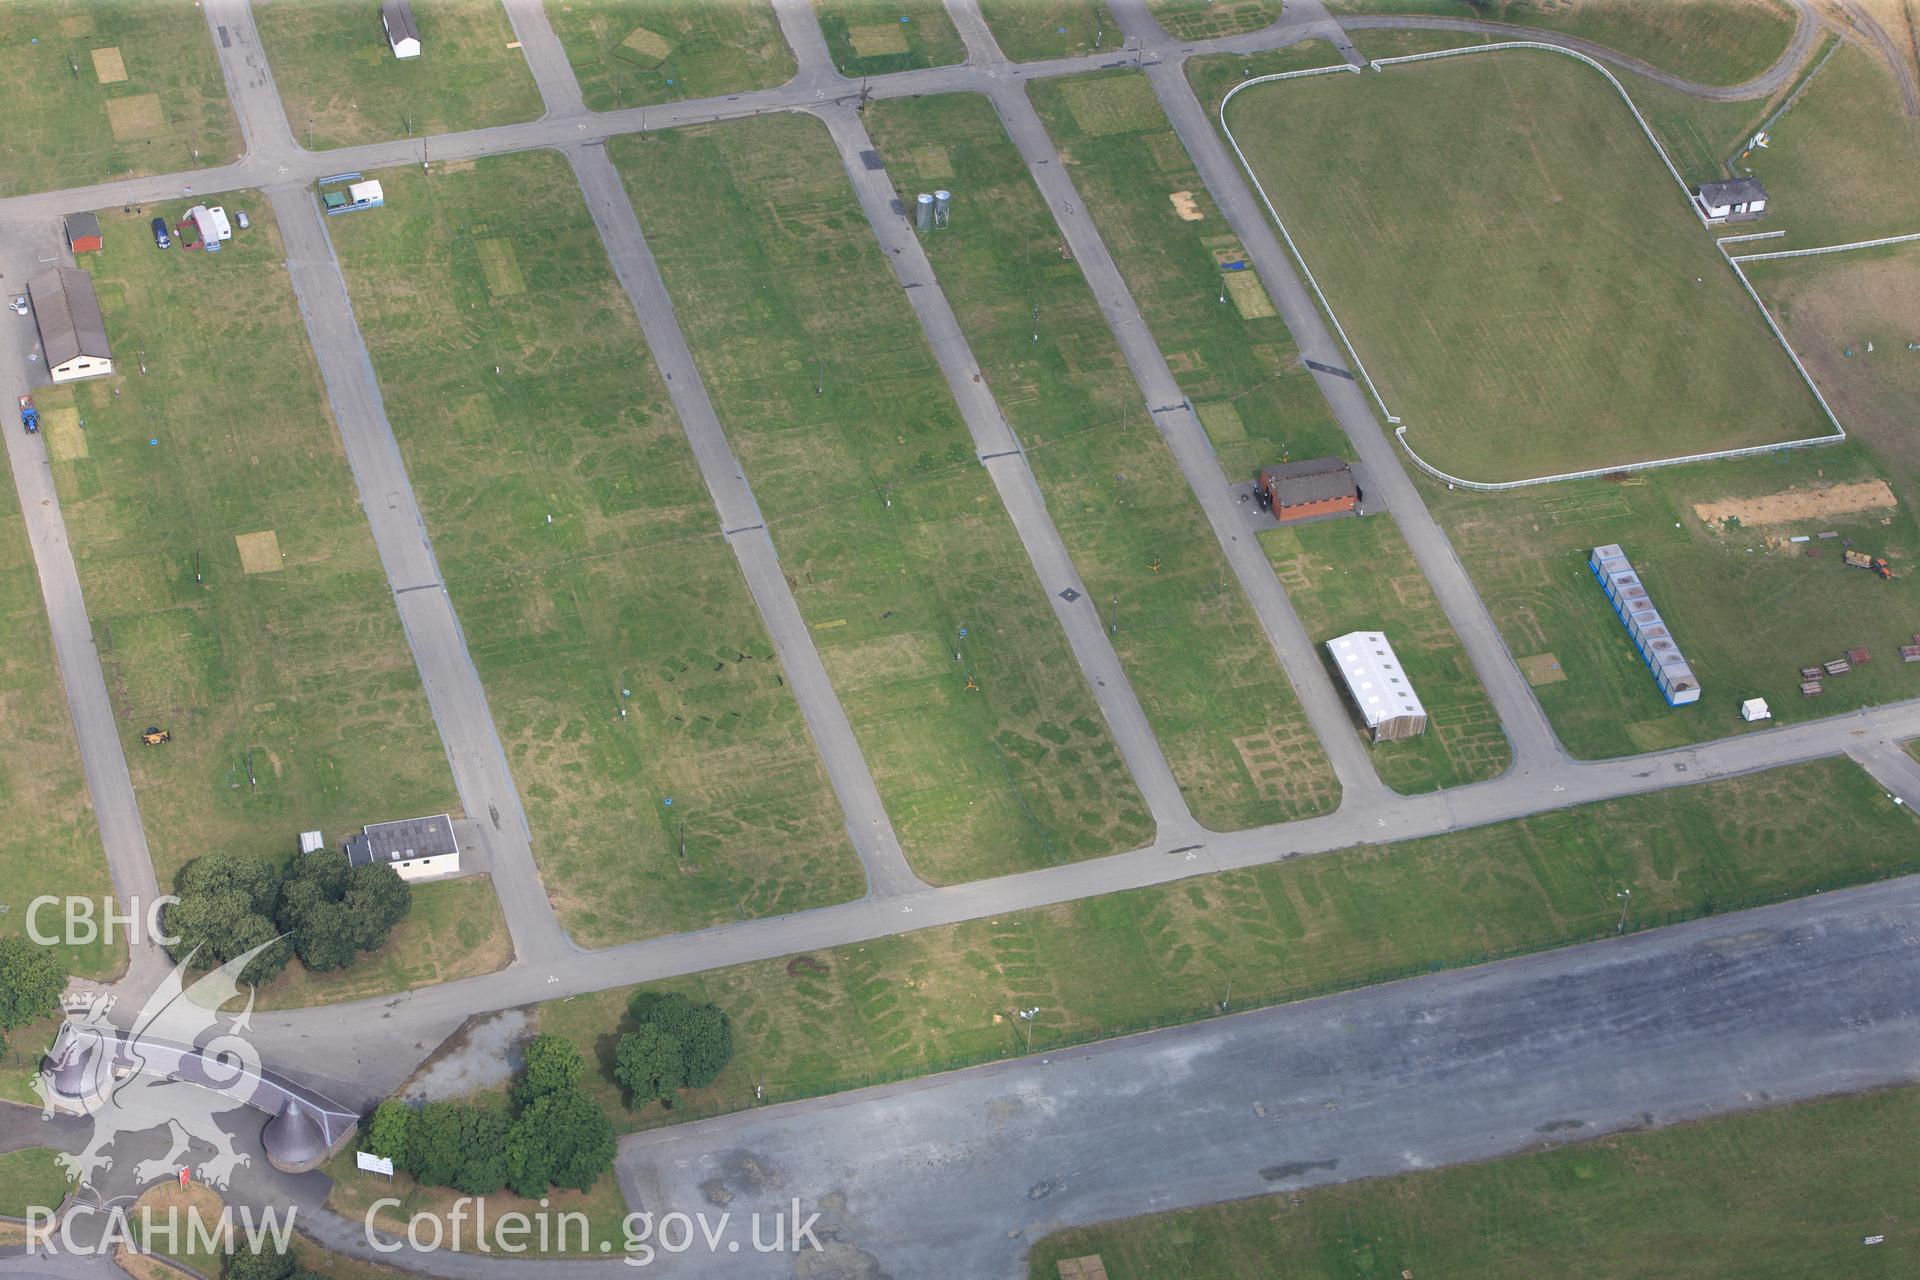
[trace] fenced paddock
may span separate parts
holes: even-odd
[[[1235,130],[1228,107],[1254,86],[1356,70],[1341,65],[1252,79],[1228,93],[1221,106],[1222,126],[1374,399],[1415,462],[1442,480],[1472,488],[1504,488],[1843,440],[1845,435],[1763,309],[1700,232],[1702,222],[1678,173],[1623,88],[1603,66],[1581,54],[1544,42],[1511,42],[1379,60],[1367,71],[1293,90]],[[1521,57],[1525,51],[1555,52],[1600,74],[1604,87],[1565,61]],[[1441,76],[1394,68],[1453,59]],[[1307,261],[1300,239],[1311,241],[1318,270]],[[1789,361],[1774,355],[1769,337],[1779,339]]]

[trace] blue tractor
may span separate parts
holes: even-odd
[[[19,402],[22,424],[26,432],[30,434],[38,432],[38,415],[31,396],[20,396]]]

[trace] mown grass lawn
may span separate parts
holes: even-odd
[[[1580,37],[1642,60],[1671,73],[1714,86],[1744,82],[1770,68],[1786,50],[1795,26],[1794,12],[1779,0],[1718,0],[1714,3],[1672,3],[1661,0],[1463,0],[1328,0],[1328,9],[1338,17],[1353,14],[1408,14],[1492,20]],[[1472,37],[1450,32],[1456,43],[1472,43]]]
[[[609,147],[657,256],[714,404],[764,511],[788,577],[908,856],[923,877],[947,882],[1110,853],[1147,842],[1153,828],[908,306],[886,267],[824,127],[810,118],[773,117],[617,140]]]
[[[421,37],[421,54],[411,59],[396,59],[389,48],[377,3],[336,0],[262,0],[254,6],[256,24],[293,134],[300,144],[319,150],[418,135],[462,131],[535,119],[543,113],[542,99],[499,0],[414,0],[412,8]]]
[[[296,957],[274,983],[260,991],[256,1007],[263,1009],[302,1008],[391,994],[495,971],[512,962],[513,950],[491,877],[474,874],[457,879],[413,885],[411,913],[393,931],[384,947],[360,954],[348,968],[320,973],[309,971]]]
[[[981,12],[1003,54],[1012,61],[1028,61],[1121,49],[1125,38],[1104,0],[980,0]]]
[[[1691,743],[1920,695],[1920,665],[1901,663],[1896,649],[1920,631],[1920,529],[1906,504],[1800,516],[1774,524],[1704,519],[1698,507],[1784,495],[1799,509],[1817,513],[1831,489],[1853,502],[1894,498],[1883,469],[1857,445],[1843,445],[1775,457],[1654,470],[1625,481],[1593,480],[1498,494],[1473,494],[1421,479],[1422,490],[1517,659],[1555,659],[1561,678],[1534,689],[1567,750],[1584,757],[1618,756]],[[1624,548],[1703,685],[1701,700],[1690,706],[1669,709],[1585,563],[1593,547],[1611,542]],[[1821,697],[1804,698],[1799,669],[1841,657],[1851,647],[1867,647],[1873,659],[1825,682]],[[1897,576],[1891,583],[1842,564],[1843,540],[1890,561]],[[1771,723],[1748,727],[1737,714],[1742,701],[1755,696],[1770,702]]]
[[[1170,35],[1179,40],[1196,40],[1233,35],[1255,30],[1273,23],[1281,16],[1282,0],[1147,0],[1147,8]]]
[[[1338,783],[1196,501],[1157,430],[1079,268],[1061,254],[1061,235],[990,104],[977,94],[876,102],[866,111],[867,125],[903,199],[948,183],[967,194],[951,229],[927,238],[927,250],[998,401],[1024,444],[1048,506],[1197,819],[1215,829],[1241,828],[1309,816],[1337,803]]]
[[[848,77],[866,76],[964,62],[966,55],[965,45],[946,12],[943,0],[813,0],[814,8],[835,65]]]
[[[768,0],[544,0],[549,21],[564,46],[588,107],[596,112],[777,86],[792,77],[797,66]]]
[[[1133,70],[1037,82],[1028,91],[1182,390],[1194,401],[1229,478],[1250,478],[1261,465],[1343,452],[1347,443],[1299,356],[1297,345],[1249,270],[1233,273],[1245,292],[1222,304],[1227,279],[1220,263],[1244,260],[1244,250],[1226,225],[1143,75]]]
[[[0,1153],[0,1215],[13,1218],[26,1218],[30,1208],[50,1210],[60,1205],[70,1189],[63,1171],[56,1162],[57,1152],[51,1147],[31,1146]]]
[[[12,0],[0,8],[0,81],[7,89],[7,108],[0,132],[0,196],[86,185],[116,177],[168,172],[227,163],[238,155],[242,144],[208,27],[199,10],[140,3],[82,4],[69,0]]]
[[[1228,120],[1391,409],[1404,420],[1408,443],[1436,466],[1473,481],[1496,481],[1829,434],[1832,430],[1611,86],[1588,68],[1558,54],[1522,50],[1398,66],[1380,75],[1334,75],[1256,86],[1234,98]]]
[[[82,259],[94,276],[117,365],[112,377],[74,384],[70,403],[51,396],[41,424],[157,873],[164,887],[191,858],[218,849],[287,857],[302,830],[321,829],[333,840],[370,822],[456,809],[451,775],[330,413],[284,266],[284,252],[270,206],[254,192],[226,195],[228,211],[249,210],[253,224],[215,253],[155,249],[146,224],[156,212],[177,221],[185,203],[100,213],[107,250]],[[150,724],[171,730],[170,744],[144,747],[138,733]]]
[[[528,1256],[555,1257],[605,1256],[625,1249],[624,1221],[629,1208],[616,1176],[609,1172],[585,1192],[551,1188],[546,1196],[528,1200],[504,1189],[485,1197],[488,1221],[497,1223],[501,1215],[521,1212],[537,1223],[543,1214],[549,1233],[544,1242],[536,1231],[521,1240]],[[371,1220],[378,1229],[405,1239],[409,1223],[415,1219],[440,1218],[445,1230],[446,1249],[457,1247],[447,1217],[462,1197],[454,1188],[422,1185],[404,1171],[391,1178],[359,1171],[351,1150],[339,1153],[321,1168],[333,1181],[326,1207],[356,1222]],[[459,1206],[467,1221],[458,1248],[474,1250],[473,1207],[470,1202]],[[322,1274],[356,1280],[363,1274],[349,1269],[322,1270]],[[504,1093],[471,1099],[507,1106]],[[390,1198],[401,1203],[373,1210],[374,1201]],[[430,1238],[430,1228],[419,1227],[421,1239]],[[585,1216],[584,1229],[575,1215]]]
[[[568,165],[557,155],[540,151],[434,171],[386,170],[387,207],[331,226],[391,417],[532,825],[545,885],[575,939],[591,946],[845,900],[862,892],[862,878],[835,798],[714,512],[680,425]]]
[[[47,616],[23,520],[12,505],[10,484],[5,514],[0,516],[0,722],[5,724],[9,749],[0,755],[0,803],[8,817],[0,829],[0,932],[25,935],[30,904],[41,896],[90,898],[98,915],[112,887],[49,630]],[[62,947],[60,959],[69,972],[92,978],[109,978],[125,961],[125,940],[117,932],[115,943]],[[38,921],[42,933],[56,931],[64,909],[58,904]],[[45,405],[55,398],[37,392],[36,404]]]
[[[1911,1156],[1911,1135],[1920,1120],[1920,1089],[1902,1088],[1702,1121],[1658,1131],[1628,1133],[1477,1164],[1323,1187],[1075,1229],[1037,1241],[1028,1260],[1032,1280],[1056,1280],[1060,1259],[1098,1254],[1113,1280],[1179,1275],[1194,1280],[1223,1280],[1268,1272],[1274,1259],[1285,1258],[1289,1280],[1360,1280],[1365,1277],[1470,1275],[1491,1280],[1529,1280],[1541,1276],[1899,1276],[1920,1267],[1920,1232],[1911,1213],[1920,1185]]]
[[[1402,793],[1424,792],[1499,776],[1511,760],[1510,744],[1465,651],[1395,524],[1377,514],[1363,518],[1297,525],[1262,534],[1260,539],[1332,680],[1339,676],[1324,646],[1333,637],[1357,630],[1385,631],[1430,720],[1424,735],[1371,746],[1373,765],[1387,784]],[[1365,736],[1358,715],[1353,715],[1356,731]]]
[[[1038,1008],[1031,1035],[1037,1051],[1215,1015],[1230,983],[1232,1008],[1244,1009],[1613,934],[1619,921],[1619,889],[1632,888],[1633,927],[1905,872],[1916,866],[1916,819],[1851,762],[1830,760],[1386,846],[1356,848],[699,974],[657,985],[718,1002],[732,1017],[737,1056],[712,1087],[683,1094],[679,1111],[626,1111],[610,1062],[631,989],[611,990],[539,1006],[539,1029],[572,1037],[590,1057],[587,1085],[624,1127],[648,1127],[754,1106],[759,1085],[768,1104],[1028,1053],[1015,1009]]]

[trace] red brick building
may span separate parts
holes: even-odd
[[[1348,463],[1338,458],[1321,458],[1261,469],[1256,478],[1255,489],[1261,505],[1270,509],[1278,520],[1285,521],[1349,512],[1355,509],[1361,495]]]
[[[65,215],[65,230],[71,251],[76,254],[100,251],[103,247],[103,237],[96,215],[90,212],[83,212]]]

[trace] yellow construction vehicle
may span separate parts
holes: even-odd
[[[150,746],[156,746],[169,742],[171,737],[170,732],[162,728],[150,726],[141,735],[141,739],[144,744]]]

